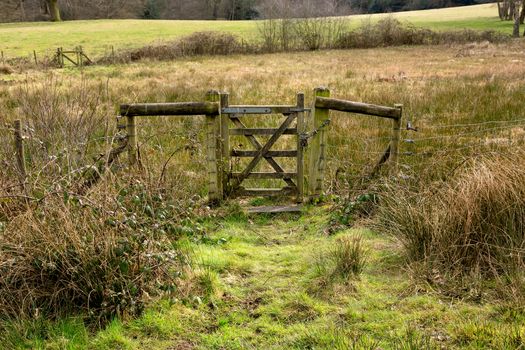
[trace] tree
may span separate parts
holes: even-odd
[[[57,22],[62,20],[61,18],[60,9],[58,4],[58,0],[46,0],[48,6],[49,12],[51,15],[52,21],[56,21]]]

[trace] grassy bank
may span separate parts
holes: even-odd
[[[82,45],[89,55],[96,56],[109,53],[112,45],[117,49],[133,47],[140,47],[156,41],[166,41],[198,31],[210,30],[233,33],[247,40],[255,40],[258,36],[258,21],[177,21],[155,20],[97,20],[95,21],[76,21],[57,23],[44,22],[34,23],[20,23],[0,24],[0,48],[7,57],[32,55],[32,51],[36,50],[38,54],[50,55],[59,47],[70,48]],[[495,4],[486,4],[465,7],[396,13],[391,15],[402,21],[408,22],[418,26],[439,30],[454,30],[466,28],[480,30],[496,30],[510,34],[512,30],[512,22],[501,22],[497,16],[497,9]],[[356,27],[364,20],[370,19],[374,21],[387,15],[381,14],[372,16],[358,15],[348,17],[350,27]]]

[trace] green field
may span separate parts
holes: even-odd
[[[231,32],[252,41],[257,35],[257,21],[202,21],[136,20],[97,20],[95,21],[76,21],[57,23],[46,22],[26,23],[0,24],[0,48],[7,57],[31,55],[33,50],[41,54],[49,54],[58,47],[70,48],[75,46],[82,45],[90,55],[99,55],[109,51],[112,45],[117,49],[128,47],[137,47],[151,42],[168,40],[197,31],[209,30]],[[512,22],[501,22],[497,16],[497,9],[495,4],[484,4],[465,7],[396,13],[392,15],[401,20],[420,26],[441,30],[450,30],[467,28],[485,30],[491,29],[511,33],[512,29]],[[365,15],[357,15],[348,17],[351,25],[356,26],[368,18],[377,19],[388,15],[380,14],[371,16]]]

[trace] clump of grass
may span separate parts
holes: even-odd
[[[14,73],[14,70],[10,65],[6,64],[0,64],[0,74],[9,75]]]
[[[380,212],[381,227],[395,236],[403,243],[409,261],[416,264],[420,273],[440,288],[453,292],[463,289],[481,288],[484,281],[499,282],[506,294],[523,300],[523,269],[525,261],[525,174],[522,169],[524,165],[522,151],[505,155],[488,156],[473,162],[470,168],[454,178],[438,185],[430,191],[414,193],[409,191],[401,192],[395,191],[385,197]]]
[[[358,277],[363,271],[367,263],[368,256],[368,252],[363,243],[363,239],[361,235],[343,236],[337,238],[327,250],[322,252],[317,258],[315,266],[314,290],[320,290],[324,287],[337,283],[347,283],[351,280]]]

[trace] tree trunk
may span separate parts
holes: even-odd
[[[521,7],[520,20],[520,24],[523,24],[525,20],[525,0],[523,0],[521,3]]]
[[[519,6],[514,2],[513,3],[512,7],[513,5],[514,12],[513,10],[514,20],[513,33],[513,37],[518,38],[519,38],[520,34],[519,30],[520,26],[520,17]]]
[[[48,0],[49,9],[52,17],[52,21],[57,21],[55,22],[61,21],[60,9],[58,4],[58,0]]]

